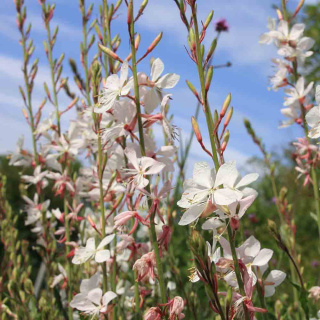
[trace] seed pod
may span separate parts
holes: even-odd
[[[205,84],[205,88],[206,92],[208,92],[210,88],[211,83],[213,75],[213,66],[210,66],[207,72]]]

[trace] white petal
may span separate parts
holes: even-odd
[[[151,70],[151,80],[154,82],[159,78],[162,73],[164,69],[164,65],[160,58],[156,58],[158,59],[155,59],[152,65]]]
[[[249,256],[253,258],[257,255],[260,251],[261,246],[259,241],[253,236],[251,236],[236,250],[238,251],[245,256]]]
[[[286,277],[286,274],[283,272],[279,270],[272,270],[268,276],[267,277],[265,281],[268,282],[273,282],[275,287],[279,285],[283,282]]]
[[[153,88],[151,88],[144,96],[143,100],[144,104],[144,107],[147,112],[148,113],[152,113],[157,107],[160,102],[160,99],[155,89]]]
[[[97,305],[100,305],[102,296],[102,290],[100,288],[96,288],[94,289],[90,291],[89,291],[88,295],[88,299]]]
[[[310,127],[313,127],[320,122],[320,106],[316,106],[318,107],[313,107],[306,115],[306,120],[307,122]],[[319,94],[320,96],[320,93]]]
[[[178,82],[180,78],[180,76],[176,74],[172,73],[162,76],[157,82],[157,87],[159,87],[162,89],[170,89],[174,87]]]
[[[237,183],[236,188],[240,188],[245,186],[257,180],[259,176],[259,174],[257,173],[253,173],[246,175]]]
[[[95,250],[95,239],[93,238],[89,238],[86,243],[86,249],[89,250],[93,250],[91,251]]]
[[[209,189],[212,188],[213,184],[212,173],[211,169],[208,163],[206,162],[199,162],[195,163],[193,171],[193,181],[198,184],[198,185],[203,186]]]
[[[190,208],[184,213],[179,222],[179,225],[187,225],[193,222],[198,218],[199,218],[202,213],[204,210],[206,205],[204,204],[202,205],[195,205]]]
[[[95,260],[97,263],[101,263],[107,261],[110,257],[110,251],[108,250],[100,250],[96,252],[95,256]]]
[[[98,271],[97,273],[93,275],[90,279],[85,279],[81,281],[80,288],[80,292],[82,293],[86,293],[95,288],[98,286],[100,279],[100,274]]]
[[[242,194],[240,191],[234,190],[228,188],[224,188],[222,189],[218,189],[214,191],[214,200],[215,204],[223,206],[224,205],[229,205],[234,202],[239,200],[242,198]]]
[[[134,167],[135,169],[139,171],[139,164],[138,162],[136,153],[134,149],[132,148],[128,148],[128,146],[125,150],[125,154],[131,163]]]
[[[272,257],[273,253],[273,250],[269,249],[262,249],[259,253],[254,259],[252,263],[252,265],[259,266],[263,266],[267,264]]]
[[[117,297],[117,294],[111,291],[106,292],[103,296],[103,305],[106,306],[108,305],[110,301]]]
[[[236,163],[235,161],[231,161],[222,165],[218,170],[214,186],[217,187],[221,185],[227,186],[233,188],[235,184],[239,177],[239,173],[237,169],[236,168]]]
[[[128,62],[129,61],[125,60],[122,65],[120,71],[120,86],[122,87],[126,80],[127,80],[128,76]]]
[[[293,40],[298,40],[303,34],[305,27],[305,25],[301,23],[297,24],[294,24],[291,29],[289,39],[295,41]]]
[[[115,234],[111,234],[111,235],[106,236],[100,243],[97,248],[97,250],[101,249],[102,248],[108,244],[111,243],[112,239],[113,240],[115,236]]]
[[[152,166],[144,173],[147,175],[157,174],[162,171],[162,169],[166,166],[165,164],[161,162],[155,161],[156,162],[152,164]]]

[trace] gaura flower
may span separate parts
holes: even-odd
[[[94,238],[90,238],[87,240],[86,247],[81,247],[76,249],[75,252],[74,259],[73,257],[72,263],[77,264],[81,264],[93,258],[94,258],[97,263],[102,263],[106,261],[110,258],[110,252],[108,249],[104,249],[104,247],[110,243],[116,235],[112,234],[105,237],[100,243],[96,249],[95,243],[95,239]]]

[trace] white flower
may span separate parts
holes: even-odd
[[[165,166],[166,165],[153,159],[148,157],[137,158],[135,150],[131,148],[125,148],[125,154],[133,167],[132,169],[124,169],[124,171],[130,175],[132,183],[138,188],[143,188],[148,185],[149,181],[145,176],[147,175],[151,175],[160,173]]]
[[[160,58],[154,59],[151,69],[151,80],[148,84],[152,88],[147,92],[145,94],[143,100],[146,112],[150,113],[157,107],[161,100],[161,89],[170,89],[174,87],[178,83],[180,76],[173,73],[163,75],[165,76],[160,77],[164,69],[164,65]]]
[[[60,263],[58,263],[58,268],[60,272],[60,274],[54,277],[52,284],[50,286],[51,288],[55,287],[58,283],[62,281],[66,281],[67,279],[67,273],[65,269],[64,269]]]
[[[311,128],[309,132],[308,136],[315,139],[320,137],[320,86],[319,84],[316,88],[316,92],[315,96],[316,102],[319,105],[314,107],[306,114],[306,119],[307,123]]]
[[[272,270],[264,281],[264,289],[265,297],[269,297],[273,295],[275,292],[275,287],[279,286],[284,280],[286,278],[286,274],[283,272],[279,270]]]
[[[105,237],[100,243],[96,249],[95,244],[95,240],[94,238],[90,238],[87,240],[86,247],[81,247],[76,249],[75,251],[75,255],[73,258],[72,263],[77,264],[81,264],[89,260],[90,259],[94,258],[97,263],[101,263],[107,261],[110,257],[110,252],[108,249],[104,249],[104,247],[110,243],[116,235],[112,234]]]
[[[33,159],[32,155],[27,152],[24,149],[23,151],[24,137],[22,136],[18,139],[16,151],[10,155],[10,158],[9,165],[18,166],[28,167],[31,166]]]
[[[289,96],[285,98],[284,106],[288,106],[293,104],[297,101],[304,98],[311,90],[313,86],[313,82],[309,83],[307,87],[305,89],[305,79],[302,77],[300,77],[297,82],[294,88],[289,88],[285,90],[285,93]]]
[[[43,189],[48,185],[48,181],[45,178],[48,172],[49,171],[45,171],[41,172],[41,167],[40,165],[35,168],[32,176],[24,175],[21,176],[22,179],[30,185],[35,184],[33,185],[38,185]]]
[[[262,34],[260,37],[259,42],[259,43],[264,44],[271,44],[274,39],[273,33],[270,32],[270,31],[274,31],[276,27],[276,20],[272,18],[268,17],[268,21],[267,28],[269,29],[269,32]]]
[[[282,121],[280,128],[285,128],[293,124],[299,118],[298,109],[297,103],[294,103],[294,104],[286,108],[283,108],[280,110],[281,114],[288,118],[286,121]]]
[[[251,236],[238,248],[236,250],[237,258],[241,260],[246,265],[249,274],[253,276],[253,284],[255,284],[257,280],[256,277],[252,271],[252,267],[259,267],[262,273],[267,269],[269,260],[270,260],[274,252],[270,249],[262,249],[259,241],[253,236]],[[232,260],[232,255],[230,245],[228,241],[222,237],[218,240],[223,249],[223,254],[224,258]],[[230,286],[237,287],[238,285],[235,273],[234,271],[230,271],[224,278],[225,280]]]
[[[106,313],[109,302],[113,299],[118,295],[111,291],[106,292],[104,295],[101,289],[97,287],[99,283],[100,276],[98,272],[94,276],[89,279],[82,280],[80,287],[80,293],[76,295],[70,303],[71,307],[83,312],[94,316],[99,315],[99,313]]]
[[[125,96],[129,93],[132,86],[132,81],[129,80],[126,84],[128,76],[128,61],[124,61],[121,67],[120,72],[120,78],[116,73],[108,77],[106,82],[106,86],[103,88],[102,93],[99,97],[99,107],[95,107],[94,110],[95,113],[103,113],[111,109],[114,105],[116,101],[119,96]]]
[[[209,164],[205,162],[200,162],[195,164],[193,174],[193,178],[185,181],[184,186],[185,190],[180,201],[177,203],[181,207],[187,209],[179,222],[180,225],[187,225],[199,218],[204,211],[215,205],[228,205],[239,200],[244,196],[248,196],[256,192],[250,188],[245,188],[245,186],[253,182],[258,178],[258,174],[255,173],[246,175],[242,179],[236,168],[236,162],[232,161],[221,165],[216,176],[214,169],[210,169]]]

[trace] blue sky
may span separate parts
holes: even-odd
[[[228,61],[232,62],[232,68],[216,69],[212,83],[212,89],[209,97],[212,108],[221,106],[227,94],[231,92],[233,97],[232,104],[236,110],[230,128],[231,136],[226,158],[237,160],[242,165],[249,156],[260,154],[247,135],[243,125],[243,118],[247,117],[252,123],[258,135],[262,137],[269,150],[278,150],[289,141],[293,140],[299,133],[297,128],[277,129],[282,116],[279,111],[283,101],[283,92],[268,91],[268,76],[272,75],[271,58],[276,56],[275,48],[258,44],[259,35],[266,31],[267,17],[276,15],[271,5],[276,1],[260,0],[198,0],[200,18],[204,20],[209,10],[215,9],[214,21],[225,17],[230,25],[230,31],[222,35],[216,51],[214,64],[223,64]],[[138,56],[142,55],[153,39],[160,31],[164,32],[163,39],[152,55],[163,60],[166,72],[172,72],[182,75],[179,84],[172,92],[174,99],[170,108],[175,117],[174,123],[188,133],[191,129],[190,118],[194,112],[197,103],[185,83],[186,78],[198,87],[196,67],[187,56],[184,47],[186,43],[186,31],[181,21],[173,0],[149,0],[149,4],[137,27],[137,32],[143,35]],[[1,0],[0,5],[0,94],[0,154],[14,150],[16,142],[20,135],[25,135],[26,146],[30,146],[30,133],[21,111],[22,103],[17,85],[22,84],[22,51],[18,42],[19,36],[15,23],[15,8],[12,0]],[[52,24],[59,24],[60,28],[54,56],[59,57],[62,52],[66,53],[64,75],[68,77],[73,85],[72,76],[67,60],[70,56],[79,62],[79,43],[81,39],[81,17],[77,0],[56,0],[56,9]],[[41,18],[41,8],[36,0],[25,0],[28,7],[28,22],[32,23],[31,35],[36,45],[34,57],[40,57],[39,70],[34,92],[34,107],[38,107],[44,96],[43,81],[50,82],[42,41],[47,38]],[[122,42],[119,54],[124,57],[129,53],[129,47],[127,38],[126,15],[124,6],[113,26],[112,34],[120,33]],[[195,142],[191,150],[192,162],[206,158]],[[59,100],[60,109],[64,109],[70,101],[62,95]],[[139,66],[139,70],[150,74],[147,61]],[[93,17],[97,17],[99,0],[94,0],[95,7]],[[47,116],[53,108],[48,102],[44,112]],[[69,114],[64,121],[64,126],[75,115]],[[204,128],[204,116],[200,115],[200,127]],[[215,33],[210,31],[207,36],[209,43]],[[291,0],[292,6],[297,4],[298,0]],[[140,1],[135,1],[137,7]]]

